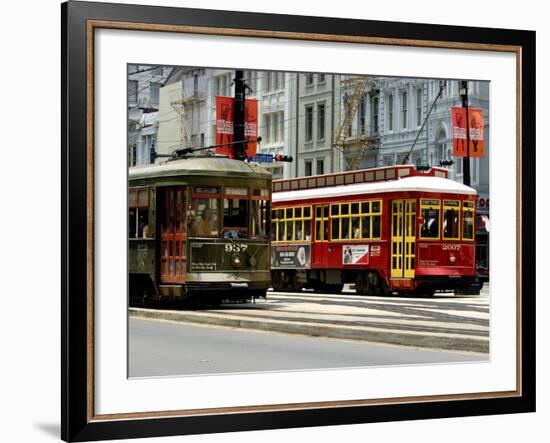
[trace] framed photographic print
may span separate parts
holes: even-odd
[[[62,439],[76,441],[254,430],[535,411],[535,118],[535,32],[524,31],[69,1],[62,5],[62,252]]]

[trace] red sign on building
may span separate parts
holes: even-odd
[[[467,137],[466,108],[460,107],[452,107],[453,144],[453,156],[458,157],[468,157]],[[470,136],[469,153],[469,157],[483,157],[484,153],[484,127],[482,110],[475,108],[468,108],[469,132]]]
[[[222,155],[227,155],[232,157],[234,152],[234,146],[227,144],[234,141],[234,97],[216,96],[216,145],[225,144],[216,148],[216,153]],[[256,140],[258,132],[257,116],[258,114],[258,104],[256,99],[245,99],[245,138],[249,140]],[[246,149],[246,157],[253,157],[256,155],[257,141],[247,143]]]

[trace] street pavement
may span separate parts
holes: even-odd
[[[129,377],[166,376],[299,370],[342,368],[388,365],[404,365],[458,362],[485,361],[487,357],[480,354],[434,351],[394,346],[370,344],[364,342],[284,334],[162,321],[130,318],[129,323]]]
[[[489,354],[489,288],[486,284],[479,296],[455,296],[451,294],[441,294],[428,298],[359,296],[352,290],[346,290],[341,294],[320,294],[312,292],[289,293],[269,291],[267,301],[244,304],[228,304],[216,309],[193,311],[156,310],[131,308],[130,315],[134,318],[150,318],[188,323],[205,324],[255,330],[354,340],[376,343],[382,343],[443,350]]]

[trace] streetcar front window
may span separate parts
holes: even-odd
[[[143,189],[133,189],[129,190],[128,199],[128,218],[129,222],[128,233],[128,238],[151,238],[154,234],[149,224],[149,191],[148,187]]]
[[[202,236],[211,237],[219,235],[219,221],[218,212],[219,188],[215,187],[195,187],[193,191],[192,207],[188,219],[191,234],[195,236]]]
[[[232,187],[226,187],[223,205],[223,236],[229,238],[247,238],[249,234],[248,229],[249,211],[248,188]]]
[[[269,197],[270,193],[268,189],[255,189],[252,191],[251,212],[251,229],[252,237],[257,238],[266,239],[270,238],[270,230],[272,231],[271,235],[274,236],[275,234],[271,228],[271,207]],[[276,238],[273,236],[272,240]]]

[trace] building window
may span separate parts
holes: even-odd
[[[198,75],[195,74],[193,78],[193,93],[195,98],[198,97],[199,89]]]
[[[279,81],[278,73],[276,72],[272,72],[271,75],[271,89],[269,90],[274,91],[279,89],[278,79]]]
[[[366,126],[365,117],[366,119],[365,104],[365,97],[363,96],[360,104],[359,119],[359,131],[361,135],[365,134],[366,129],[365,124]]]
[[[275,179],[279,179],[283,178],[283,167],[278,166],[280,167],[275,167],[271,168],[272,178]]]
[[[306,160],[305,163],[305,176],[311,176],[312,174],[312,161],[310,160]]]
[[[151,83],[149,87],[149,100],[152,105],[158,105],[159,103],[159,98],[160,84],[156,83]]]
[[[393,131],[394,110],[394,98],[392,93],[388,97],[388,129],[389,131]]]
[[[325,104],[318,104],[317,107],[317,128],[318,134],[317,139],[321,141],[325,139]]]
[[[271,121],[271,116],[270,114],[266,114],[265,116],[264,114],[264,129],[263,127],[264,140],[266,144],[269,144],[271,140],[270,134],[271,132],[271,125],[270,127]]]
[[[378,120],[379,98],[375,96],[372,100],[372,130],[374,134],[377,134],[379,130],[379,118]]]
[[[277,72],[278,80],[278,89],[280,90],[285,88],[285,80],[284,78],[285,74],[281,72],[279,72],[278,74]]]
[[[326,78],[325,74],[318,74],[318,84],[325,83],[326,79]]]
[[[313,106],[307,106],[305,109],[305,141],[307,142],[311,142],[313,138]]]
[[[279,125],[279,114],[274,112],[271,116],[271,126],[272,124],[271,130],[273,142],[277,142],[280,140],[278,139],[279,133],[278,127]]]
[[[422,114],[422,89],[418,88],[416,92],[416,122],[417,126],[421,126]]]
[[[305,82],[306,86],[312,86],[314,82],[314,78],[313,74],[306,74],[306,81]]]
[[[407,120],[408,100],[408,96],[406,91],[402,92],[402,100],[401,104],[402,108],[402,128],[405,129],[407,128]]]
[[[316,162],[316,174],[319,175],[325,174],[324,173],[324,159],[318,159]]]
[[[279,136],[278,140],[281,141],[285,140],[284,139],[284,130],[285,126],[284,121],[284,112],[280,112],[279,115],[279,123],[280,121],[279,128]]]
[[[137,103],[138,95],[138,81],[136,80],[130,80],[128,86],[128,100],[130,104],[134,104]]]

